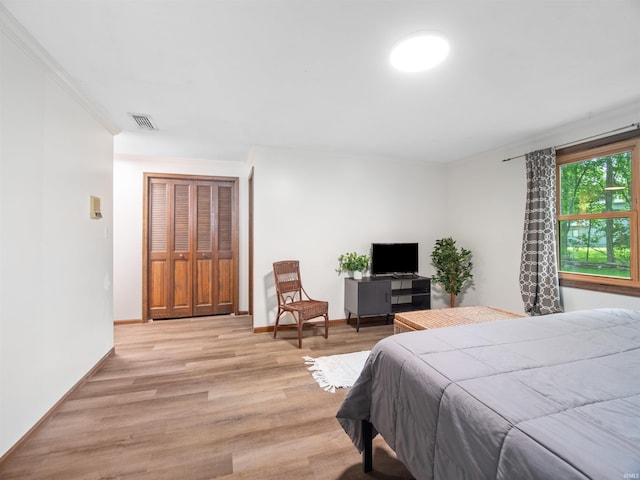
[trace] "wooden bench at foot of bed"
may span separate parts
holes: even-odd
[[[396,314],[394,320],[394,334],[400,333],[421,330],[487,322],[512,318],[524,317],[525,315],[512,312],[498,308],[489,306],[471,306],[469,307],[461,307],[425,310],[414,311],[401,313]]]

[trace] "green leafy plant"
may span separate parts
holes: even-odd
[[[473,278],[472,270],[473,264],[471,261],[471,252],[461,247],[457,248],[455,240],[450,237],[437,240],[431,256],[432,263],[436,269],[436,273],[430,278],[434,284],[441,284],[446,292],[450,294],[450,306],[454,308],[456,297],[462,290]]]
[[[367,270],[369,266],[370,259],[369,255],[364,254],[360,255],[355,252],[348,253],[342,254],[338,257],[338,267],[336,271],[339,275],[343,272],[357,272],[355,271],[363,272]]]

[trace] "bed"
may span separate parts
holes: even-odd
[[[640,311],[621,309],[597,309],[398,334],[382,340],[373,348],[357,381],[348,393],[337,414],[337,419],[363,456],[366,470],[371,468],[371,438],[379,433],[415,478],[421,479],[611,479],[640,478]]]

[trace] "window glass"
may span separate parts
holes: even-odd
[[[559,221],[560,242],[559,249],[559,262],[561,271],[585,274],[630,278],[630,222],[628,217],[618,218],[574,220]]]
[[[620,153],[562,165],[560,169],[560,215],[566,215],[620,211],[629,211],[631,207],[631,151],[626,151]]]

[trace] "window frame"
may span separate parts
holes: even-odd
[[[568,272],[561,271],[558,263],[558,274],[560,286],[606,292],[632,296],[640,296],[640,253],[639,248],[640,242],[640,226],[638,221],[640,189],[640,131],[637,130],[563,149],[558,149],[556,153],[556,253],[559,260],[560,233],[559,222],[565,220],[586,219],[629,218],[630,226],[630,278],[624,278]],[[562,215],[561,210],[560,168],[564,165],[614,154],[631,150],[631,210],[620,212],[603,212],[599,213]]]

